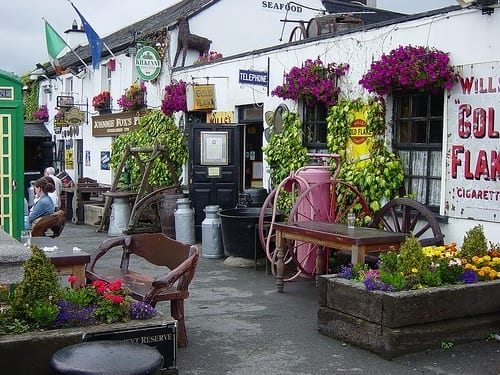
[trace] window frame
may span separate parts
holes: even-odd
[[[442,165],[444,134],[444,109],[445,99],[443,90],[439,93],[421,92],[402,92],[395,91],[392,96],[393,101],[392,124],[392,148],[401,159],[403,163],[404,173],[404,194],[413,196],[433,212],[439,214],[442,185]],[[419,154],[427,165],[419,171],[415,162]],[[418,181],[423,181],[424,187],[420,192],[414,190],[419,185]],[[406,128],[406,140],[402,139],[403,128]],[[422,96],[425,100],[425,110],[422,112]],[[424,131],[416,125],[425,125]],[[404,104],[408,104],[408,108],[403,108]],[[435,189],[434,194],[430,189]],[[435,128],[439,122],[439,128]],[[425,135],[425,141],[421,140]],[[408,102],[403,104],[404,99]],[[440,141],[436,142],[437,137]],[[434,104],[434,100],[438,105]]]

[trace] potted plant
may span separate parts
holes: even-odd
[[[340,89],[337,85],[338,78],[345,74],[349,68],[349,64],[342,64],[330,63],[325,65],[319,58],[315,60],[307,59],[301,67],[294,67],[284,75],[285,84],[275,87],[271,94],[284,99],[304,100],[307,106],[312,106],[317,102],[321,102],[327,107],[335,104],[339,93]]]
[[[43,106],[38,107],[32,114],[33,117],[38,120],[44,122],[48,121],[49,116],[48,109],[46,105],[41,105]]]
[[[399,47],[390,51],[387,55],[383,54],[379,60],[372,63],[368,72],[364,74],[359,84],[369,91],[381,96],[388,94],[397,89],[406,90],[428,90],[432,91],[444,89],[450,89],[457,80],[459,76],[449,64],[450,60],[448,54],[444,52],[433,48],[407,45]]]
[[[500,244],[491,243],[485,255],[483,251],[484,235],[477,236],[482,229],[479,225],[465,234],[463,249],[458,249],[454,243],[441,246],[422,247],[414,237],[410,236],[402,245],[398,253],[390,252],[381,255],[378,268],[372,269],[362,265],[345,265],[337,275],[321,276],[319,288],[320,307],[318,311],[319,331],[327,335],[351,342],[389,358],[405,353],[427,349],[445,342],[461,342],[486,338],[497,329],[500,321],[500,300],[490,297],[500,293]],[[462,252],[470,242],[480,243],[477,252]]]
[[[162,102],[161,109],[165,116],[171,116],[174,112],[181,111],[187,111],[186,90],[186,84],[183,80],[177,81],[173,80],[170,84],[165,86],[165,90],[164,96]]]
[[[92,100],[92,104],[95,110],[99,111],[100,114],[109,113],[111,113],[111,95],[109,91],[103,91],[98,94],[99,95],[94,96]]]
[[[118,105],[125,111],[131,110],[130,111],[142,109],[146,107],[146,87],[143,81],[140,82],[136,82],[129,87],[121,97],[117,101]]]

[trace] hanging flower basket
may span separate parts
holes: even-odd
[[[454,71],[453,67],[449,64],[450,60],[448,54],[439,50],[426,47],[408,45],[410,46],[401,46],[381,56],[380,60],[372,63],[370,69],[362,78],[358,83],[369,91],[381,96],[388,94],[397,89],[411,91],[417,90],[424,91],[438,92],[443,89],[450,89],[458,79],[459,75]]]
[[[117,102],[120,107],[125,111],[131,111],[138,110],[146,108],[146,85],[142,82],[136,82],[129,87],[125,92],[125,94],[120,97]]]
[[[35,111],[32,114],[33,117],[38,120],[44,122],[48,121],[49,116],[48,109],[46,105],[42,105]]]
[[[338,78],[345,74],[349,68],[349,64],[342,64],[330,63],[326,65],[319,59],[313,60],[307,59],[301,67],[293,67],[289,72],[284,75],[284,84],[276,87],[271,94],[284,99],[304,100],[307,106],[312,106],[317,102],[323,103],[328,107],[336,104],[340,89],[337,85]]]
[[[103,91],[97,95],[93,97],[92,104],[95,110],[99,111],[100,114],[107,113],[111,113],[111,96],[109,91]]]
[[[171,116],[174,112],[181,111],[187,111],[186,88],[186,83],[181,80],[179,81],[172,81],[171,84],[165,87],[165,92],[161,108],[162,112],[167,116]]]

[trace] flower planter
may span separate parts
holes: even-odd
[[[50,359],[55,352],[64,347],[86,341],[105,340],[122,340],[143,343],[156,348],[164,357],[163,373],[176,374],[176,329],[175,320],[163,318],[144,320],[136,320],[125,323],[107,324],[90,327],[84,327],[32,332],[18,335],[10,335],[0,336],[0,361],[3,374],[50,374]]]
[[[319,297],[318,320],[318,329],[323,334],[349,342],[374,352],[388,359],[407,353],[420,351],[439,346],[443,341],[457,343],[484,339],[497,330],[500,325],[500,299],[493,297],[500,295],[500,280],[398,292],[367,291],[362,283],[335,277],[335,275],[320,276],[318,289]]]

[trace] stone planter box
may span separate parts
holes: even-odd
[[[463,285],[429,288],[411,291],[394,292],[368,291],[363,284],[329,275],[320,276],[318,288],[319,297],[318,320],[318,328],[321,333],[356,345],[374,352],[385,358],[390,359],[402,354],[440,347],[442,341],[456,343],[485,339],[492,333],[497,332],[500,325],[500,299],[495,296],[500,296],[500,280]]]
[[[177,374],[176,361],[176,324],[174,319],[155,318],[150,320],[136,320],[125,323],[109,324],[103,324],[98,326],[74,328],[32,332],[18,335],[8,335],[0,336],[0,374],[38,374],[42,375],[51,374],[50,360],[53,354],[61,348],[85,341],[93,341],[101,339],[111,339],[124,340],[142,343],[155,347],[164,357],[164,366],[161,374]]]

